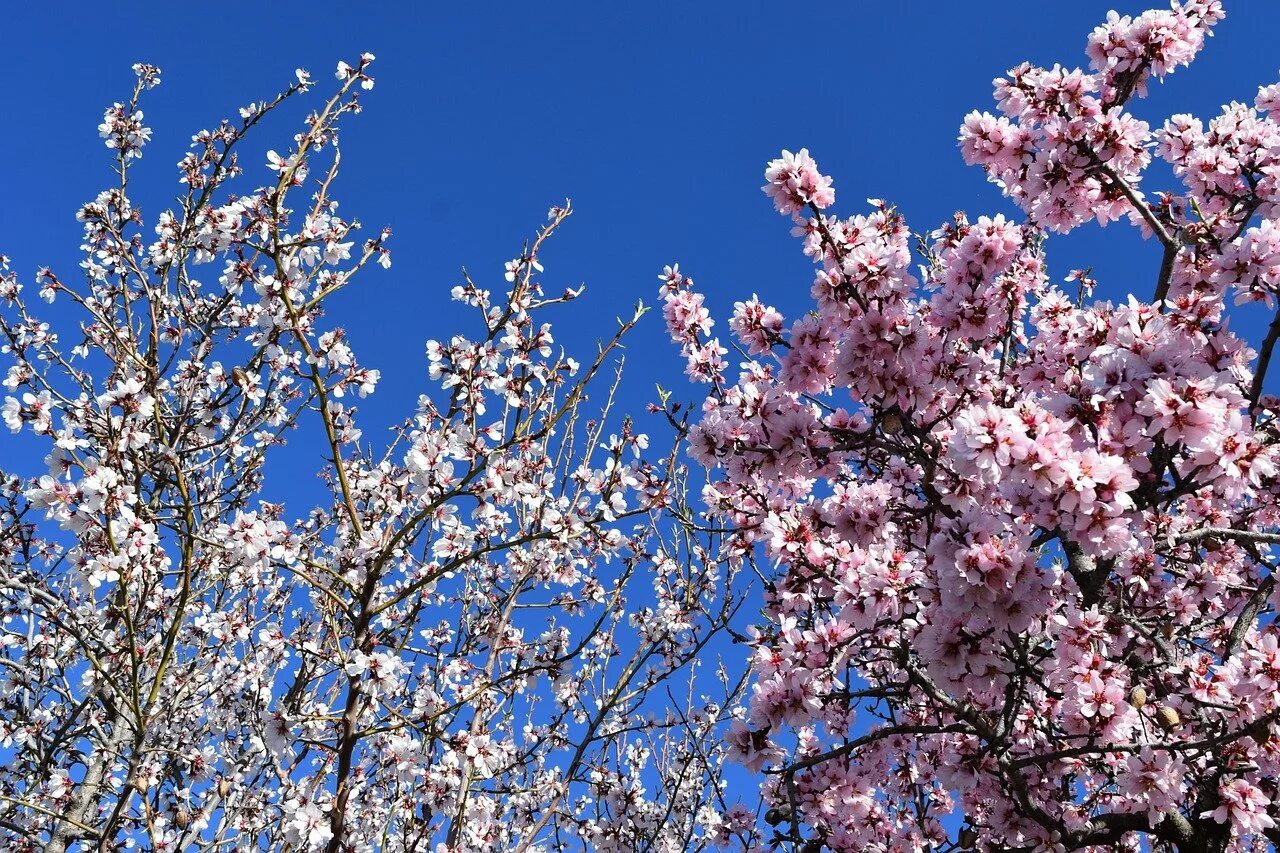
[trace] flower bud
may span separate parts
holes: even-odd
[[[174,819],[175,826],[180,830],[185,830],[190,826],[192,817],[191,812],[184,808],[179,808],[175,814]]]
[[[903,427],[903,422],[901,417],[896,411],[889,411],[884,414],[881,419],[881,428],[883,433],[888,436],[894,436],[900,433]]]
[[[1135,708],[1140,710],[1146,705],[1148,697],[1146,689],[1140,685],[1135,685],[1132,689],[1130,695],[1130,702]]]
[[[230,780],[224,777],[219,780],[217,784],[217,790],[218,794],[222,799],[226,799],[229,795],[232,788],[232,784]]]
[[[1157,710],[1156,714],[1158,722],[1167,730],[1171,730],[1180,725],[1181,721],[1180,716],[1176,710],[1168,706],[1160,706]]]
[[[976,844],[977,838],[976,833],[970,826],[964,826],[959,832],[957,840],[959,848],[963,850],[972,850]]]

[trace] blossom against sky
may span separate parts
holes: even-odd
[[[990,79],[1019,60],[1083,62],[1081,35],[1103,18],[1105,5],[1043,6],[1020,20],[976,22],[968,9],[923,16],[920,7],[823,17],[807,32],[848,35],[830,46],[800,43],[763,9],[710,14],[648,8],[640,19],[598,9],[512,12],[471,7],[440,15],[338,14],[272,21],[245,7],[256,29],[230,38],[197,32],[156,12],[100,51],[102,21],[12,19],[21,43],[43,51],[15,61],[38,81],[35,132],[6,136],[0,154],[8,165],[0,193],[23,201],[4,210],[15,266],[26,271],[46,263],[74,276],[72,211],[86,199],[86,188],[112,183],[91,129],[102,108],[128,91],[123,69],[138,59],[165,68],[166,88],[146,107],[155,142],[147,148],[137,200],[152,215],[172,196],[173,167],[192,132],[279,88],[263,81],[300,79],[367,50],[380,55],[379,86],[364,99],[369,110],[344,133],[343,215],[396,230],[397,261],[332,302],[331,318],[348,328],[351,343],[388,381],[365,410],[367,429],[398,420],[424,379],[423,341],[456,329],[458,316],[446,299],[465,263],[482,286],[501,287],[502,265],[549,207],[570,195],[581,214],[550,254],[551,286],[589,283],[588,300],[566,310],[560,340],[579,350],[638,298],[653,299],[653,272],[676,257],[699,277],[700,290],[671,267],[664,274],[668,318],[697,373],[719,375],[721,352],[698,343],[730,300],[761,292],[734,320],[768,335],[774,304],[794,318],[807,306],[809,272],[773,241],[785,239],[758,192],[761,161],[783,150],[764,177],[771,184],[794,172],[805,202],[824,208],[830,201],[828,173],[838,173],[846,210],[867,197],[889,199],[919,231],[929,231],[963,204],[972,216],[942,249],[964,259],[970,222],[991,240],[990,258],[1024,252],[1031,271],[1032,235],[1019,230],[1020,213],[962,165],[954,140],[960,117],[989,98]],[[1145,119],[1185,111],[1212,116],[1223,99],[1245,99],[1277,73],[1246,46],[1276,23],[1274,6],[1239,1],[1218,34],[1230,44],[1134,110]],[[1050,284],[1087,264],[1105,296],[1149,292],[1160,248],[1115,227],[1054,241],[1048,259]],[[1136,483],[1119,464],[1085,452],[1064,458],[1088,485],[1075,503],[1046,488],[1036,511],[1063,511],[1088,540],[1071,560],[1113,557],[1126,549],[1127,520],[1092,506],[1102,491],[1128,495]],[[1012,490],[1032,475],[1005,469],[1027,457],[1026,427],[993,408],[975,408],[958,417],[951,447],[965,481]],[[1164,440],[1229,463],[1225,443],[1211,444],[1229,399],[1210,420],[1186,424],[1174,417],[1178,403],[1156,379],[1134,414],[1157,421]],[[636,411],[657,378],[690,398],[655,322],[629,342],[634,358],[621,408]],[[820,315],[797,322],[781,375],[792,393],[820,393],[831,349]],[[246,155],[246,167],[292,173],[285,122]],[[896,285],[910,283],[907,231],[885,203],[871,202],[894,257],[903,261]],[[1079,718],[1111,717],[1125,693],[1086,681]],[[999,157],[965,151],[1003,181],[1021,207],[1034,213]],[[1078,205],[1045,224],[1067,226],[1116,212]],[[767,694],[752,712],[776,726],[788,704]],[[1248,812],[1254,790],[1224,786],[1222,800]],[[1127,161],[1107,160],[1126,176],[1144,165],[1147,153],[1136,143]],[[886,361],[873,355],[847,376],[871,383]],[[1140,752],[1127,772],[1177,775]],[[24,399],[4,416],[40,420],[41,403]],[[1050,370],[1010,382],[1021,391],[1064,372]],[[107,136],[130,133],[124,111],[106,120]],[[947,329],[964,319],[943,298],[937,312]],[[903,418],[889,411],[877,422],[890,435],[903,431]],[[977,116],[969,134],[989,142],[992,120]],[[797,213],[794,199],[771,192],[782,213]],[[1256,313],[1237,330],[1255,340]],[[785,642],[796,645],[792,624],[782,620]]]

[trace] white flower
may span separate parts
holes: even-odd
[[[288,817],[285,823],[286,829],[286,839],[304,850],[311,851],[318,850],[324,847],[332,837],[328,817],[320,807],[313,802],[302,804],[295,800],[290,800],[283,806]]]
[[[0,408],[0,416],[11,431],[15,433],[20,432],[22,423],[21,414],[21,407],[19,401],[13,397],[6,397],[5,401],[2,408]]]

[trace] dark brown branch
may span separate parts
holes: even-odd
[[[1157,304],[1161,303],[1166,299],[1171,283],[1175,262],[1180,248],[1173,244],[1165,244],[1161,265],[1152,301]]]
[[[1267,335],[1262,345],[1250,392],[1249,400],[1250,404],[1249,409],[1251,415],[1256,421],[1256,411],[1262,392],[1264,381],[1277,339],[1280,339],[1280,310],[1278,310],[1269,327]]]
[[[1193,543],[1210,538],[1231,539],[1239,541],[1280,544],[1280,533],[1269,533],[1258,531],[1241,530],[1232,528],[1208,527],[1179,534],[1174,540],[1176,544]]]

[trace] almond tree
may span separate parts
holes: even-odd
[[[354,401],[374,391],[380,373],[357,362],[340,328],[325,322],[324,304],[375,265],[390,267],[389,229],[365,237],[335,201],[339,124],[360,110],[373,56],[338,65],[336,92],[312,110],[290,147],[268,153],[267,183],[241,186],[243,141],[285,102],[305,97],[314,84],[304,71],[285,92],[197,135],[178,167],[184,190],[176,207],[148,221],[128,197],[149,132],[139,104],[160,70],[140,64],[132,97],[109,108],[100,127],[118,179],[77,213],[84,228],[82,277],[40,270],[36,287],[57,323],[40,321],[6,260],[0,283],[0,327],[8,361],[2,419],[48,466],[43,477],[3,474],[0,545],[0,750],[0,832],[5,850],[414,850],[694,850],[729,833],[718,775],[725,750],[719,725],[743,681],[698,665],[736,607],[734,570],[685,504],[686,477],[673,446],[654,450],[632,420],[613,413],[621,339],[644,312],[639,308],[582,364],[556,349],[545,314],[581,291],[544,292],[542,249],[571,211],[557,206],[493,291],[467,277],[452,296],[476,310],[475,332],[427,344],[431,386],[385,445],[363,438]],[[287,502],[267,502],[273,452],[299,424],[321,441],[325,495],[312,509],[295,505],[306,489],[272,486]]]
[[[1262,392],[1280,331],[1280,313],[1253,347],[1228,329],[1228,309],[1275,312],[1280,280],[1280,85],[1263,87],[1252,106],[1233,102],[1209,121],[1177,114],[1155,129],[1129,109],[1151,84],[1192,61],[1224,13],[1218,0],[1175,0],[1170,9],[1107,19],[1088,39],[1089,70],[1021,65],[994,82],[999,114],[972,112],[960,131],[960,150],[1023,210],[1025,221],[963,215],[914,241],[901,215],[886,202],[844,219],[830,213],[835,189],[804,149],[769,163],[764,187],[816,265],[813,312],[790,323],[757,296],[737,303],[730,324],[744,363],[733,379],[701,296],[677,266],[662,274],[667,321],[693,375],[713,388],[689,439],[696,457],[715,470],[711,508],[739,529],[737,549],[777,565],[755,647],[751,699],[728,735],[735,756],[763,774],[774,846],[805,851],[1261,851],[1280,841],[1280,648],[1274,571],[1280,532],[1277,476],[1280,400]],[[1053,281],[1044,261],[1048,235],[1123,219],[1163,249],[1150,285],[1118,302],[1099,300],[1087,270]],[[1154,156],[1167,162],[1180,185],[1162,193],[1148,190],[1144,174]]]

